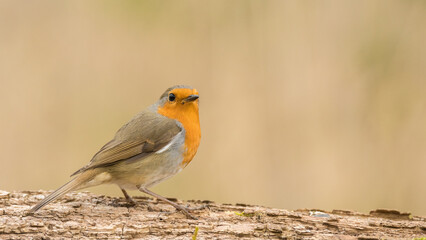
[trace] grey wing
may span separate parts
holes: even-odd
[[[182,129],[175,120],[167,118],[149,111],[144,111],[136,116],[121,128],[117,132],[113,140],[104,145],[93,157],[89,164],[72,174],[71,176],[81,173],[89,169],[111,166],[123,161],[129,160],[135,157],[139,159],[143,158],[158,151],[172,141],[173,139]]]

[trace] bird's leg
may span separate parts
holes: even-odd
[[[178,210],[182,211],[188,218],[197,219],[197,218],[192,215],[188,212],[188,209],[173,202],[164,197],[153,192],[144,187],[139,187],[139,189],[140,191],[152,196],[169,204],[176,208]]]
[[[132,197],[128,195],[128,194],[125,189],[124,189],[120,187],[120,188],[124,195],[126,199],[126,200],[130,205],[135,206],[136,204],[136,203]]]

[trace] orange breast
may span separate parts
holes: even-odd
[[[200,124],[199,126],[198,112],[197,114],[196,123],[192,123],[188,122],[186,124],[182,122],[181,122],[184,126],[186,131],[185,140],[185,147],[184,158],[181,165],[182,167],[186,167],[196,154],[200,141],[201,137]]]
[[[194,102],[187,104],[179,104],[171,106],[168,105],[158,108],[158,113],[170,118],[177,120],[182,124],[186,131],[185,138],[184,153],[183,160],[181,164],[182,168],[186,167],[196,154],[200,141],[201,137],[201,133],[199,120],[198,107],[198,102]]]

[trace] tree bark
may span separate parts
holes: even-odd
[[[351,211],[339,210],[327,211],[312,209],[304,209],[291,211],[244,204],[219,204],[208,201],[190,201],[184,202],[174,199],[169,199],[180,204],[198,207],[205,205],[204,209],[191,212],[198,220],[187,219],[184,214],[178,212],[171,206],[155,199],[144,197],[135,197],[137,205],[132,207],[128,206],[124,198],[119,198],[104,196],[97,196],[87,192],[76,192],[70,193],[40,210],[33,215],[26,214],[29,208],[45,197],[50,192],[42,191],[33,191],[11,192],[0,191],[0,239],[62,239],[66,238],[127,239],[139,238],[146,239],[294,239],[410,239],[426,237],[426,222],[424,217],[412,216],[408,213],[403,213],[393,210],[375,210],[367,214]]]

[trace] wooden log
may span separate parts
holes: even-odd
[[[0,191],[0,239],[62,239],[67,238],[90,239],[132,239],[136,238],[147,239],[402,239],[426,238],[426,223],[424,217],[419,217],[393,210],[387,210],[381,209],[372,211],[368,214],[351,211],[338,210],[328,211],[313,209],[303,209],[292,211],[245,204],[220,204],[209,201],[188,201],[172,200],[190,207],[198,207],[205,205],[205,209],[193,211],[198,220],[187,219],[182,213],[176,211],[172,206],[148,197],[135,197],[138,206],[128,206],[124,198],[120,198],[94,195],[88,192],[73,192],[54,202],[32,215],[26,214],[29,209],[50,192],[44,191],[30,191],[12,192]]]

